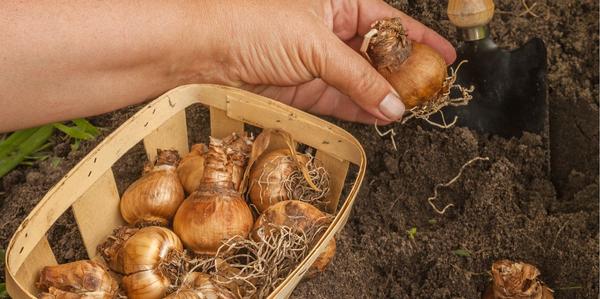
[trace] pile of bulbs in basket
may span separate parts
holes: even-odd
[[[283,131],[266,129],[254,140],[246,135],[233,134],[221,140],[211,137],[208,147],[203,144],[194,145],[190,153],[181,159],[176,150],[158,150],[157,160],[145,167],[142,177],[129,186],[122,196],[120,204],[121,215],[129,225],[117,228],[97,249],[104,261],[86,260],[43,268],[38,284],[42,298],[260,298],[267,297],[306,256],[331,223],[332,216],[324,212],[329,186],[329,175],[318,160],[311,155],[297,153],[291,136]],[[324,270],[336,252],[333,238],[323,253],[319,256],[307,275],[311,276]],[[275,134],[286,141],[287,148],[269,151],[269,144]]]

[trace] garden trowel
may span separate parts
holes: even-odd
[[[463,86],[474,86],[473,98],[467,106],[448,107],[443,110],[447,120],[457,116],[457,125],[466,126],[479,132],[508,137],[520,137],[524,131],[541,135],[546,145],[548,145],[548,103],[546,81],[546,49],[542,40],[534,38],[518,49],[510,51],[499,48],[490,37],[488,24],[494,15],[494,4],[492,0],[449,0],[447,13],[450,20],[457,28],[458,34],[463,43],[457,50],[458,56],[454,68],[463,60],[468,60],[460,68],[457,82]]]

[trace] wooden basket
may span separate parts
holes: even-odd
[[[124,224],[119,211],[119,195],[111,168],[113,164],[138,142],[143,141],[147,155],[151,161],[155,158],[157,148],[174,148],[183,154],[189,152],[185,108],[198,103],[210,106],[210,126],[212,137],[223,137],[233,132],[243,132],[245,123],[263,128],[280,128],[292,134],[297,141],[317,149],[316,155],[322,162],[331,175],[331,189],[328,210],[336,216],[323,236],[309,254],[272,293],[269,298],[285,298],[289,296],[304,274],[323,250],[334,235],[345,225],[365,172],[366,162],[365,153],[359,142],[347,132],[319,118],[263,97],[237,89],[213,85],[187,85],[173,89],[147,105],[111,134],[60,180],[44,197],[20,225],[9,243],[5,260],[6,285],[9,294],[14,298],[34,298],[39,292],[34,285],[42,267],[57,264],[46,235],[51,226],[71,206],[89,258],[96,257],[96,246],[118,226]],[[355,181],[346,183],[346,176],[351,163],[358,166]],[[346,199],[339,205],[339,200],[345,184],[351,186]]]

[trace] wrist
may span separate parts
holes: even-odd
[[[219,1],[191,1],[181,7],[177,42],[171,45],[172,53],[168,65],[170,76],[176,80],[177,85],[196,83],[208,83],[234,85],[228,75],[231,62],[230,55],[232,30],[228,28],[231,24],[226,11],[225,5]]]

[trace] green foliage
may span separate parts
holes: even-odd
[[[457,256],[464,257],[469,257],[471,256],[471,252],[469,250],[465,249],[456,249],[458,250],[454,250],[451,252]]]
[[[35,162],[47,159],[51,156],[42,152],[53,145],[48,141],[54,132],[55,128],[66,134],[73,141],[70,148],[74,151],[78,149],[81,141],[93,140],[100,135],[100,130],[84,119],[77,119],[67,124],[59,123],[50,124],[40,127],[21,130],[13,133],[4,138],[0,142],[0,178],[20,164],[23,165],[33,165]]]
[[[64,133],[69,137],[73,139],[73,141],[71,144],[71,151],[77,151],[81,145],[81,141],[86,141],[95,139],[96,137],[100,135],[100,130],[84,119],[77,119],[72,121],[73,126],[68,126],[64,124],[59,123],[53,124],[57,129]]]
[[[53,133],[54,129],[52,125],[47,125],[35,129],[35,131],[27,138],[23,140],[19,139],[14,139],[10,140],[12,135],[0,145],[11,149],[4,156],[0,156],[0,177],[4,176],[7,173],[25,160],[29,156],[35,153],[39,152],[40,148],[44,148],[45,145],[50,137]],[[19,144],[4,144],[7,142],[19,142]],[[43,156],[35,156],[39,159],[43,159]],[[18,134],[22,132],[20,131],[12,134]]]
[[[417,232],[417,228],[416,227],[412,227],[412,228],[406,231],[408,235],[409,239],[414,240],[416,236]]]
[[[95,137],[99,136],[101,132],[100,131],[100,130],[85,119],[76,119],[72,121],[77,127],[81,129]]]
[[[55,123],[54,126],[59,130],[77,141],[80,140],[92,140],[96,138],[100,133],[100,131],[85,119],[78,119],[72,121],[75,126],[68,126],[64,124],[60,123]]]
[[[38,128],[32,128],[30,129],[21,130],[13,133],[9,136],[0,142],[0,158],[4,157],[14,150],[21,144],[35,133]]]

